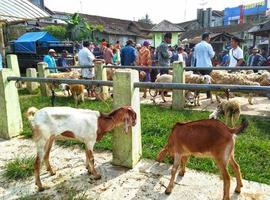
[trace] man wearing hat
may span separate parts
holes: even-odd
[[[243,50],[239,47],[240,42],[241,40],[239,38],[235,37],[234,36],[231,40],[231,47],[232,47],[230,51],[229,52],[229,67],[234,67],[241,66],[243,64],[244,60]]]
[[[126,42],[126,46],[121,49],[120,58],[121,56],[121,65],[125,66],[129,66],[134,65],[134,63],[136,59],[136,50],[133,46],[134,44],[133,39],[132,41],[131,39]]]
[[[57,73],[58,71],[56,68],[56,63],[54,57],[56,57],[56,53],[54,49],[50,49],[48,53],[48,55],[45,55],[43,61],[48,64],[48,67],[50,68],[54,68],[55,69],[50,69],[49,68],[50,73]]]
[[[252,54],[248,57],[247,66],[262,66],[266,61],[266,60],[263,56],[259,54],[260,50],[256,47],[255,46],[252,50]]]
[[[150,74],[150,70],[152,62],[151,56],[151,52],[149,48],[150,44],[150,42],[146,41],[144,41],[143,46],[139,51],[138,53],[137,64],[139,66],[141,66],[145,68],[143,71],[146,73],[146,77],[145,82],[149,82],[151,81]],[[143,97],[146,98],[147,88],[146,90],[145,88]]]

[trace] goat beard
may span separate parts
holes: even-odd
[[[125,132],[127,135],[128,131],[128,120],[129,119],[125,118]]]

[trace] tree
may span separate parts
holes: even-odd
[[[63,26],[49,25],[45,27],[44,28],[43,30],[47,32],[53,36],[58,39],[62,39],[63,40],[67,38],[67,32],[66,27]]]
[[[147,14],[142,18],[137,21],[139,22],[148,23],[149,24],[153,24],[152,20],[150,19],[148,14]]]
[[[68,28],[68,35],[71,40],[76,40],[91,39],[92,41],[94,40],[94,36],[93,34],[95,31],[102,32],[104,31],[104,27],[102,25],[98,24],[93,25],[89,23],[82,17],[77,13],[75,13],[67,23],[68,23],[67,30]]]

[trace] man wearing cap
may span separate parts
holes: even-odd
[[[170,58],[172,55],[169,51],[169,44],[171,44],[172,36],[172,34],[171,33],[167,33],[164,35],[164,39],[163,41],[157,49],[158,61],[159,66],[164,67],[169,67],[170,65]],[[167,74],[169,73],[169,69],[161,69],[160,72],[161,76],[163,74]]]
[[[132,45],[135,43],[131,40],[129,40],[126,42],[126,46],[121,49],[120,58],[121,56],[121,65],[124,66],[129,66],[134,65],[134,63],[136,59],[136,50]]]
[[[150,82],[151,80],[150,74],[150,70],[152,62],[151,56],[151,52],[149,48],[150,44],[148,41],[144,41],[143,46],[139,51],[138,53],[137,64],[139,66],[141,66],[146,69],[142,70],[146,73],[146,77],[145,82]],[[144,92],[143,98],[146,98],[147,89],[145,89]]]
[[[259,49],[256,47],[255,46],[252,50],[252,54],[248,57],[247,66],[263,66],[263,65],[266,61],[266,60],[263,56],[259,54]]]
[[[48,64],[48,67],[51,68],[51,69],[50,70],[49,68],[50,73],[57,73],[58,71],[56,68],[56,63],[54,57],[56,57],[56,53],[54,49],[50,49],[48,53],[48,55],[45,55],[43,61]],[[54,68],[53,70],[52,68]]]
[[[229,52],[229,67],[234,67],[241,66],[243,64],[244,60],[243,50],[239,47],[240,41],[240,39],[236,37],[233,37],[231,40],[231,47],[232,47]]]

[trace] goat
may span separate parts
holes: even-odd
[[[80,102],[84,102],[84,92],[85,86],[80,84],[71,84],[70,86],[70,90],[75,100],[75,104],[77,107]]]
[[[225,124],[229,126],[228,121],[229,119],[231,124],[234,127],[239,118],[240,114],[241,111],[239,102],[236,100],[231,100],[229,101],[224,101],[219,104],[216,109],[213,113],[209,115],[209,119],[217,119],[220,115],[224,115],[225,119]]]
[[[242,132],[247,128],[248,124],[247,120],[243,120],[241,126],[234,129],[230,128],[220,121],[213,119],[208,119],[185,123],[176,123],[173,128],[171,133],[169,136],[168,142],[165,146],[160,152],[157,157],[157,161],[161,162],[167,153],[174,159],[173,167],[171,173],[171,178],[168,186],[165,192],[166,194],[170,194],[172,191],[176,173],[181,161],[181,169],[178,176],[184,176],[185,172],[185,167],[188,160],[191,155],[204,156],[209,156],[214,158],[220,170],[223,177],[224,185],[223,189],[224,193],[223,196],[223,200],[229,200],[230,182],[230,177],[227,170],[228,161],[232,167],[235,174],[236,174],[237,184],[235,192],[240,193],[242,185],[242,179],[239,165],[236,162],[234,158],[234,150],[235,138],[234,136]]]
[[[70,86],[67,84],[63,83],[59,85],[59,89],[64,93],[65,96],[67,94],[65,93],[67,90],[68,96],[71,96]]]
[[[97,111],[82,109],[76,109],[68,107],[48,107],[38,110],[33,107],[29,108],[26,114],[31,125],[34,140],[37,147],[37,154],[34,165],[35,175],[35,183],[38,187],[38,191],[44,191],[40,178],[40,172],[41,164],[44,158],[47,170],[52,175],[56,175],[49,162],[49,156],[51,148],[55,139],[62,137],[75,139],[84,142],[86,147],[86,167],[89,173],[93,175],[95,179],[100,179],[101,175],[97,173],[94,167],[93,147],[96,142],[100,141],[105,134],[109,131],[122,124],[124,124],[124,130],[127,134],[130,126],[136,126],[136,120],[137,116],[134,110],[127,105],[115,110],[108,114],[104,114]]]

